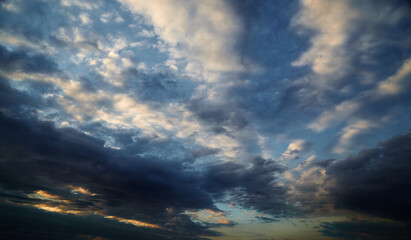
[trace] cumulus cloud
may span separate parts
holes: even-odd
[[[333,204],[329,196],[329,189],[334,186],[334,181],[327,173],[325,167],[329,165],[333,160],[323,162],[319,161],[315,161],[316,155],[312,155],[294,168],[287,170],[283,175],[287,182],[280,184],[288,189],[287,194],[287,199],[298,210],[298,214],[311,214],[320,216],[329,214],[333,212]],[[322,163],[326,163],[326,165],[322,167]]]
[[[83,24],[88,24],[92,23],[92,21],[87,13],[81,13],[79,16],[80,19]]]
[[[311,144],[305,140],[303,139],[298,139],[290,143],[286,150],[282,155],[280,159],[280,162],[283,162],[289,160],[298,159],[300,155],[304,153],[310,149],[311,148]]]

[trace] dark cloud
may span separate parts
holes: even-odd
[[[123,75],[125,79],[125,85],[133,95],[145,101],[161,102],[182,101],[188,101],[194,90],[195,85],[194,82],[189,79],[182,77],[165,70],[161,72],[149,73],[138,71],[134,68],[123,71]]]
[[[349,240],[386,240],[391,239],[402,240],[411,239],[411,233],[410,226],[407,224],[398,223],[394,222],[378,222],[356,221],[348,221],[346,222],[327,222],[320,224],[320,228],[319,232],[324,236],[340,239]]]
[[[0,217],[0,234],[3,238],[21,240],[25,239],[42,240],[52,240],[86,239],[87,236],[94,238],[101,237],[104,239],[165,239],[164,234],[157,234],[154,230],[143,228],[137,228],[131,225],[119,223],[113,220],[105,219],[99,216],[84,216],[64,215],[57,213],[48,212],[28,207],[1,204],[0,207],[1,212]]]
[[[25,239],[42,240],[55,239],[59,240],[80,239],[98,239],[97,237],[110,240],[125,239],[141,239],[146,240],[175,239],[196,240],[207,239],[202,237],[195,237],[200,233],[210,236],[219,236],[218,233],[210,231],[205,227],[194,223],[185,216],[174,216],[179,219],[179,222],[183,222],[186,228],[183,228],[177,224],[170,223],[169,227],[173,227],[178,232],[184,232],[184,235],[177,234],[165,229],[136,228],[135,226],[118,222],[114,220],[104,218],[100,216],[85,216],[65,215],[51,212],[47,212],[34,208],[1,203],[0,208],[1,212],[0,217],[0,236],[10,239],[22,240]]]
[[[20,106],[24,104],[33,104],[34,102],[28,100],[32,100],[30,97],[23,93],[12,88],[9,83],[4,77],[0,76],[0,105],[1,107],[9,110],[9,111],[13,108],[19,107]]]
[[[384,80],[395,73],[410,55],[410,35],[405,33],[410,32],[410,4],[406,1],[381,2],[365,1],[359,3],[353,1],[347,3],[361,14],[357,21],[347,29],[347,43],[340,47],[344,55],[345,68],[340,76],[328,76],[323,85],[317,83],[323,77],[310,72],[311,66],[291,67],[290,63],[295,61],[309,48],[310,40],[317,34],[312,31],[305,35],[297,35],[295,27],[290,27],[291,16],[295,16],[299,9],[298,3],[285,3],[281,2],[275,6],[271,4],[254,4],[248,1],[236,1],[232,4],[243,18],[247,31],[244,38],[243,54],[268,69],[267,73],[254,76],[250,74],[243,78],[252,80],[248,84],[230,89],[230,98],[238,102],[237,106],[254,114],[260,122],[259,126],[266,131],[277,132],[286,132],[297,125],[306,123],[325,110],[345,100],[354,98],[377,82]],[[366,100],[365,106],[352,116],[360,118],[368,113],[367,119],[380,118],[388,112],[392,112],[394,107],[403,108],[404,101],[394,101],[393,98],[372,103],[371,108],[368,104],[371,100]],[[323,13],[329,15],[329,10]]]
[[[56,93],[59,91],[56,87],[49,83],[40,82],[36,81],[31,81],[27,80],[22,85],[15,84],[11,81],[0,75],[0,111],[10,116],[17,116],[15,117],[23,116],[27,117],[32,116],[34,117],[39,109],[50,108],[56,109],[60,109],[57,103],[56,103],[50,99],[44,98],[43,95],[51,92]],[[15,86],[23,88],[25,90],[20,91],[15,88]],[[65,116],[62,112],[60,117]]]
[[[337,208],[348,209],[365,213],[385,218],[390,218],[405,221],[411,221],[410,215],[411,211],[410,199],[411,193],[411,133],[408,132],[404,134],[390,139],[384,142],[380,143],[378,147],[361,151],[358,155],[353,156],[346,159],[334,162],[327,170],[327,174],[336,179],[337,186],[331,189],[331,195]]]
[[[249,166],[229,162],[210,166],[203,175],[186,170],[181,163],[154,158],[128,157],[125,152],[103,148],[105,142],[70,128],[56,129],[50,122],[43,122],[33,119],[16,119],[0,115],[1,135],[0,182],[2,189],[1,200],[18,205],[46,204],[52,207],[60,207],[55,202],[31,198],[27,195],[42,190],[70,201],[69,210],[92,212],[95,211],[110,215],[152,223],[167,227],[172,232],[154,231],[147,239],[171,235],[181,239],[197,239],[201,236],[215,236],[219,234],[208,229],[211,227],[215,228],[223,225],[200,225],[191,221],[187,215],[180,214],[186,209],[214,209],[209,193],[215,198],[220,198],[229,191],[235,201],[242,206],[271,214],[284,214],[286,207],[284,203],[285,190],[276,184],[276,174],[284,170],[269,159],[254,158]],[[69,232],[84,235],[96,235],[94,228],[104,227],[108,220],[94,216],[90,217],[94,225],[86,231],[76,223],[82,224],[89,217],[69,216],[63,215],[58,225],[54,224],[50,234],[54,236],[70,221],[70,228],[75,228],[75,231],[61,231],[62,236]],[[36,236],[41,233],[47,234],[47,230],[32,230],[31,213],[39,210],[25,210],[21,207],[21,215],[14,216],[15,221],[9,222],[6,228],[10,230],[5,236],[14,236],[18,239],[24,236]],[[98,196],[84,196],[80,198],[64,189],[66,185],[83,186]],[[48,222],[55,213],[42,213],[39,222]],[[103,232],[99,235],[110,239],[116,239],[115,235]],[[203,149],[199,155],[215,154],[214,150]],[[14,225],[23,215],[26,220],[21,223]],[[6,210],[20,207],[3,206]],[[29,227],[19,228],[26,221]],[[130,236],[139,236],[139,230]],[[67,239],[74,238],[69,233]],[[123,137],[129,140],[129,135]],[[270,219],[260,219],[265,222]]]
[[[213,127],[213,131],[216,133],[224,133],[223,127],[226,126],[234,127],[239,130],[242,129],[248,125],[247,115],[242,110],[230,105],[219,105],[209,104],[201,99],[196,99],[189,102],[188,109],[192,112],[203,122]]]
[[[212,148],[202,147],[195,149],[192,152],[193,159],[194,158],[198,158],[212,155],[217,154],[220,150]]]
[[[216,235],[202,226],[197,227],[198,233],[193,226],[187,227],[191,220],[179,215],[185,209],[194,209],[213,208],[212,202],[207,193],[201,191],[198,187],[199,179],[195,174],[184,170],[179,164],[158,159],[128,158],[117,151],[104,148],[104,142],[69,128],[56,129],[51,123],[20,119],[11,119],[1,115],[0,121],[1,131],[0,137],[1,147],[0,169],[1,173],[0,182],[3,190],[7,190],[21,197],[15,198],[5,196],[7,200],[33,203],[31,199],[22,199],[26,194],[41,190],[54,194],[63,195],[59,190],[66,185],[85,186],[100,197],[87,198],[82,201],[71,199],[72,203],[69,207],[85,211],[96,210],[102,208],[106,214],[153,223],[163,226],[174,223],[176,234],[187,234],[187,238],[203,235]],[[173,209],[174,214],[168,214],[167,209]]]
[[[300,72],[291,66],[289,63],[296,59],[302,51],[309,47],[309,43],[303,37],[299,35],[290,27],[291,16],[295,15],[299,9],[299,3],[296,1],[280,1],[276,4],[272,4],[268,2],[263,2],[256,4],[252,1],[244,0],[246,1],[229,1],[232,8],[241,18],[241,22],[244,28],[243,34],[240,38],[240,42],[237,46],[237,50],[243,57],[251,62],[270,70],[271,71],[265,73],[263,77],[260,75],[253,83],[252,88],[256,87],[258,89],[248,89],[252,91],[257,90],[263,91],[266,90],[272,91],[274,86],[273,81],[285,78],[290,78],[300,74]],[[250,75],[242,77],[253,77]]]
[[[310,166],[318,166],[323,168],[327,168],[328,167],[336,161],[338,160],[335,159],[329,159],[325,160],[322,160],[316,161],[310,164]]]
[[[255,218],[257,219],[263,223],[270,223],[280,221],[279,219],[272,218],[268,217],[258,216]]]
[[[12,51],[9,50],[3,46],[0,45],[0,69],[1,69],[7,72],[10,71],[14,71],[18,70],[29,73],[37,72],[40,73],[50,73],[58,71],[58,67],[56,63],[49,58],[43,55],[37,54],[28,54],[27,52],[18,50]]]
[[[71,102],[74,111],[87,105],[118,115],[112,100],[98,100],[92,103],[68,96],[62,86],[33,80],[15,81],[2,75],[0,81],[0,236],[9,239],[180,239],[203,239],[209,236],[221,236],[214,228],[235,225],[231,220],[228,224],[202,223],[183,213],[210,209],[219,212],[214,203],[225,202],[241,208],[255,210],[266,215],[256,217],[255,221],[261,223],[277,222],[279,218],[323,214],[333,206],[373,216],[410,222],[411,170],[410,133],[394,138],[346,159],[304,162],[295,171],[295,178],[290,180],[278,177],[287,169],[271,160],[259,157],[221,162],[220,149],[201,146],[195,139],[200,133],[193,132],[188,138],[174,136],[171,129],[164,138],[143,135],[143,129],[115,128],[88,110],[81,122],[66,112]],[[311,47],[315,34],[310,28],[303,36],[292,24],[292,19],[303,7],[298,1],[258,2],[245,0],[227,2],[237,14],[240,28],[244,28],[234,49],[235,54],[249,71],[219,74],[225,88],[218,92],[220,102],[196,98],[203,83],[184,75],[187,59],[175,59],[182,46],[179,42],[170,53],[160,35],[146,39],[138,33],[143,29],[159,33],[147,20],[128,11],[117,1],[65,6],[59,1],[14,1],[18,11],[8,11],[6,4],[11,1],[0,1],[0,27],[2,36],[11,37],[0,45],[0,70],[6,74],[13,72],[52,74],[79,83],[81,96],[102,91],[107,94],[124,94],[156,111],[166,110],[167,104],[176,102],[192,113],[203,127],[214,134],[224,134],[240,143],[242,150],[258,155],[263,149],[258,137],[265,140],[266,148],[281,145],[273,136],[285,132],[290,139],[304,137],[318,146],[305,145],[306,149],[318,151],[324,142],[331,142],[343,125],[319,136],[311,134],[305,125],[337,104],[349,100],[360,107],[343,121],[350,122],[366,120],[380,127],[388,117],[402,116],[402,128],[409,123],[410,89],[403,88],[401,94],[381,97],[372,90],[382,81],[395,74],[411,53],[410,32],[409,4],[404,1],[378,2],[372,1],[346,2],[358,12],[359,20],[347,27],[347,43],[338,47],[343,56],[341,75],[323,79],[308,66],[296,67],[292,63]],[[374,222],[354,222],[323,223],[321,233],[325,236],[352,239],[385,239],[411,237],[404,230],[405,224]],[[104,58],[120,54],[116,66],[107,65],[107,70],[115,68],[121,86],[113,85],[109,75],[102,74]],[[159,225],[162,229],[142,228],[103,217],[109,215]],[[85,187],[96,195],[76,193],[68,185]],[[178,71],[170,71],[167,61],[174,58]],[[130,68],[121,68],[120,59],[133,62]],[[56,128],[63,121],[77,128]],[[363,139],[353,139],[353,146],[363,146],[357,142],[369,143]],[[111,14],[110,21],[101,21],[102,14]],[[53,197],[32,197],[40,191]],[[390,135],[402,130],[387,129]],[[92,21],[81,21],[80,14]],[[137,68],[143,62],[147,67]],[[290,154],[300,154],[297,149]]]
[[[256,156],[248,165],[241,164],[233,162],[227,162],[211,165],[206,171],[204,175],[204,188],[211,193],[217,198],[222,199],[225,193],[229,193],[233,198],[233,202],[247,209],[254,209],[258,211],[270,214],[277,215],[285,214],[289,209],[285,203],[286,189],[278,185],[277,178],[279,173],[281,173],[284,169],[271,160],[267,160]]]
[[[303,120],[295,118],[296,114],[301,113],[302,109],[291,105],[297,101],[290,102],[289,98],[296,98],[293,92],[298,91],[302,92],[308,88],[289,86],[293,82],[291,79],[299,78],[308,72],[307,68],[294,68],[290,63],[296,60],[302,52],[308,48],[310,44],[306,39],[306,36],[299,35],[290,25],[291,19],[299,10],[299,5],[298,1],[279,1],[276,5],[269,2],[260,2],[256,4],[252,1],[230,1],[232,7],[241,18],[242,23],[244,27],[244,33],[238,46],[238,52],[245,59],[259,66],[264,71],[256,73],[245,73],[237,77],[239,82],[247,80],[247,84],[241,84],[234,86],[228,90],[228,97],[235,107],[249,112],[259,123],[264,132],[268,131],[277,133],[283,131],[285,125],[293,124],[298,120]],[[309,104],[313,102],[307,96],[307,100],[298,102],[297,105]],[[282,109],[288,107],[288,113]]]
[[[179,162],[188,168],[197,158],[212,156],[221,151],[218,149],[201,146],[188,147],[182,139],[161,139],[156,136],[146,136],[138,129],[114,129],[106,126],[99,122],[94,122],[82,124],[78,127],[84,132],[92,132],[95,137],[102,139],[106,139],[106,143],[107,145],[121,148],[122,153],[128,156],[138,156],[143,155],[146,157],[151,158],[151,157],[164,159],[169,162]]]

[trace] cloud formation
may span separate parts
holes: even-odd
[[[188,61],[187,70],[195,71],[200,68],[213,71],[237,71],[242,69],[241,63],[239,57],[235,55],[235,45],[238,37],[241,32],[241,23],[238,18],[225,2],[219,1],[200,2],[194,1],[183,2],[183,1],[134,1],[122,0],[121,2],[132,10],[139,14],[143,14],[153,25],[156,34],[170,46],[169,50],[173,58],[186,58]]]
[[[363,212],[381,217],[396,219],[397,220],[410,221],[409,214],[410,210],[408,202],[405,196],[409,195],[409,185],[408,176],[410,176],[411,167],[410,157],[411,151],[410,147],[411,139],[411,135],[409,132],[404,134],[390,139],[380,144],[377,148],[373,148],[361,151],[358,155],[336,162],[330,166],[326,173],[335,178],[338,183],[331,193],[336,202],[336,207]]]
[[[410,129],[411,76],[410,53],[411,8],[407,1],[288,1],[268,2],[215,0],[211,1],[134,1],[128,0],[88,2],[75,0],[43,1],[0,0],[0,236],[13,239],[194,239],[351,238],[397,237],[409,223]],[[382,231],[371,231],[374,225]]]
[[[388,222],[378,222],[356,221],[348,221],[344,222],[325,222],[320,225],[321,230],[317,230],[324,236],[326,236],[341,239],[359,239],[363,240],[372,239],[389,239],[393,238],[401,240],[404,239],[408,239],[411,235],[407,225],[395,223]]]
[[[160,162],[155,159],[139,159],[131,158],[112,150],[103,147],[103,142],[78,132],[72,129],[56,129],[49,123],[11,119],[3,115],[1,119],[2,165],[1,181],[3,194],[9,192],[9,195],[3,195],[10,203],[32,206],[48,211],[69,214],[103,214],[106,218],[128,223],[147,222],[166,228],[169,223],[179,225],[179,220],[175,218],[185,209],[193,209],[212,208],[212,202],[206,193],[196,188],[196,184],[199,180],[193,173],[187,172],[175,163]],[[73,189],[73,194],[59,190],[64,186],[81,186]],[[84,195],[78,200],[75,189],[89,188],[80,192]],[[26,198],[29,193],[35,193],[39,196],[34,199]],[[167,209],[174,209],[175,214],[168,214]],[[64,194],[67,198],[60,197],[56,194]],[[18,173],[25,172],[24,178]],[[94,194],[84,194],[89,191]],[[197,234],[202,235],[207,233],[203,232]],[[184,229],[185,222],[181,227]]]

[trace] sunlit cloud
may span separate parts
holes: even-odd
[[[44,201],[43,203],[27,204],[22,204],[25,205],[30,206],[46,211],[50,212],[54,212],[62,214],[85,215],[99,215],[104,217],[104,218],[116,220],[116,221],[133,225],[137,227],[156,228],[163,228],[158,225],[144,222],[133,219],[128,219],[110,215],[108,215],[102,210],[93,210],[86,208],[79,208],[75,206],[73,201],[67,200],[60,196],[51,194],[43,190],[39,190],[32,194],[28,194],[29,197]],[[78,192],[87,195],[94,196],[97,195],[88,191],[88,190],[81,187],[75,187],[71,185],[66,186],[71,189],[74,193]]]
[[[96,196],[98,194],[90,192],[88,189],[82,187],[70,185],[65,186],[70,189],[71,189],[72,192],[76,193],[80,193],[86,195],[92,196]]]
[[[379,83],[378,89],[380,94],[397,94],[405,91],[410,87],[411,77],[411,60],[407,59],[398,71],[394,75],[390,77],[386,80]]]
[[[204,240],[209,239],[297,239],[374,238],[377,232],[367,229],[377,226],[383,238],[395,237],[394,228],[401,234],[409,219],[410,145],[411,60],[410,47],[411,6],[406,0],[386,1],[264,1],[126,0],[106,1],[54,0],[6,0],[0,2],[0,205],[1,239],[34,239],[44,236],[65,239],[154,239]]]
[[[139,227],[156,228],[162,229],[161,228],[161,227],[157,225],[153,224],[151,224],[135,220],[131,219],[119,218],[120,217],[110,216],[103,216],[108,219],[112,219],[116,220],[120,222],[130,224]]]
[[[192,218],[198,221],[205,223],[222,224],[226,225],[228,224],[232,224],[232,223],[226,216],[227,213],[222,211],[216,211],[209,209],[204,209],[206,210],[196,211],[191,211],[193,212],[187,211],[185,214],[189,215]]]

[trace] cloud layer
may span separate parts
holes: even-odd
[[[410,170],[411,36],[411,7],[407,1],[280,1],[276,2],[234,1],[182,1],[178,0],[134,1],[128,0],[87,2],[75,0],[43,1],[0,0],[0,236],[15,239],[267,239],[276,238],[311,239],[332,238],[365,239],[407,236],[406,228],[410,222]]]

